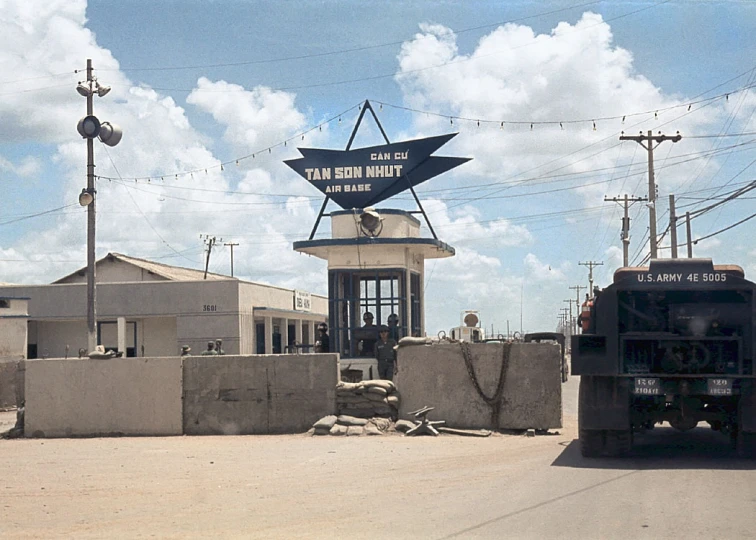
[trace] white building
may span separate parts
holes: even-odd
[[[296,344],[310,344],[314,342],[316,324],[327,320],[328,299],[321,296],[210,273],[167,265],[110,252],[96,263],[97,289],[97,325],[98,343],[129,356],[170,356],[179,354],[182,345],[190,345],[193,354],[200,354],[211,340],[222,339],[225,354],[265,354],[294,352]],[[72,357],[87,347],[87,320],[86,267],[48,285],[0,285],[0,298],[28,298],[27,357]]]

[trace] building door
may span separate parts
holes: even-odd
[[[265,327],[264,323],[256,323],[255,326],[256,352],[256,354],[265,354]]]

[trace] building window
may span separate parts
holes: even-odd
[[[10,300],[8,299],[0,299],[0,309],[7,308],[5,309],[10,308]]]
[[[398,319],[397,338],[406,337],[408,330],[406,318],[405,275],[403,268],[374,270],[350,271],[335,270],[329,271],[329,321],[331,344],[331,351],[338,352],[344,357],[373,357],[373,346],[378,337],[377,329],[380,325],[388,324],[390,317]]]

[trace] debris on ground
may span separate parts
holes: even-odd
[[[440,426],[435,429],[439,432],[454,435],[466,436],[479,437],[488,437],[492,435],[492,431],[485,429],[474,430],[468,429],[458,429]]]
[[[16,423],[14,427],[7,431],[0,433],[0,438],[5,439],[9,439],[22,438],[24,435],[24,423],[25,407],[22,406],[17,409],[16,416]]]
[[[417,419],[414,421],[415,425],[410,430],[406,432],[406,436],[412,436],[426,434],[437,436],[439,435],[439,431],[434,426],[446,423],[442,420],[438,421],[429,421],[427,418],[427,414],[435,408],[433,407],[424,406],[424,407],[416,411],[409,413]]]

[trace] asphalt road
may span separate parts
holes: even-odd
[[[565,426],[558,434],[530,437],[497,434],[489,438],[384,436],[352,438],[285,436],[0,440],[2,479],[0,486],[0,535],[4,538],[402,538],[613,538],[751,538],[756,536],[756,474],[753,463],[735,458],[727,439],[703,427],[683,435],[661,427],[642,437],[633,458],[583,460],[577,447],[575,422],[577,379],[564,385]]]

